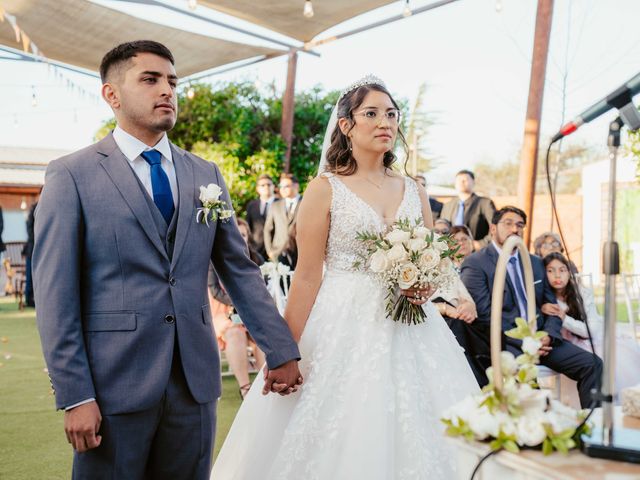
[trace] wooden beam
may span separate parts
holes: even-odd
[[[281,135],[286,144],[286,149],[284,161],[284,172],[289,174],[290,170],[291,151],[293,135],[295,100],[295,82],[297,62],[297,50],[290,50],[288,57],[288,65],[286,87],[283,97],[282,104],[282,112]]]
[[[532,60],[529,93],[519,174],[518,193],[518,204],[522,207],[531,223],[533,218],[534,201],[540,128],[545,79],[553,11],[553,0],[538,0],[537,13]],[[531,239],[532,225],[528,226],[524,233],[524,244],[529,247]]]

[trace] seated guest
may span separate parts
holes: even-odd
[[[463,225],[459,226],[455,226],[451,228],[450,233],[459,249],[457,253],[461,256],[454,260],[454,266],[459,270],[464,259],[473,253],[473,237],[468,227]]]
[[[434,220],[439,218],[443,207],[443,203],[433,198],[429,194],[429,201],[432,214]],[[427,185],[426,178],[422,175],[416,175],[416,181],[422,185],[426,191]]]
[[[535,299],[528,299],[525,292],[524,277],[519,251],[515,249],[510,255],[507,272],[502,309],[502,330],[506,331],[516,327],[515,321],[517,317],[527,318],[527,301],[536,301],[537,329],[548,333],[542,340],[540,363],[577,381],[581,406],[586,407],[591,405],[591,390],[599,383],[602,369],[602,361],[596,356],[565,340],[562,335],[562,321],[558,316],[544,313],[540,310],[543,304],[549,303],[556,304],[556,299],[547,279],[542,261],[538,256],[529,255],[534,277]],[[516,207],[508,206],[496,211],[491,221],[490,230],[492,242],[486,247],[468,257],[462,265],[461,273],[462,279],[477,306],[478,319],[471,325],[488,338],[490,329],[492,293],[497,261],[503,245],[510,236],[522,236],[526,223],[526,214]],[[504,348],[517,356],[521,354],[521,341],[504,336]],[[478,354],[483,352],[470,352]]]
[[[247,347],[252,346],[257,369],[265,363],[265,355],[258,347],[250,336],[233,306],[231,300],[219,280],[214,270],[210,268],[208,281],[209,289],[209,299],[213,322],[220,351],[224,351],[230,368],[233,372],[239,387],[240,398],[244,398],[251,386],[249,375],[249,364],[247,354]],[[249,245],[250,231],[247,221],[237,218],[238,227],[242,236],[247,244],[250,258],[258,265],[264,263],[264,258]]]
[[[556,252],[552,252],[544,257],[543,261],[548,281],[552,288],[558,303],[556,304],[549,303],[542,306],[542,312],[551,315],[559,316],[562,320],[562,331],[563,337],[575,345],[588,351],[593,351],[589,339],[589,330],[591,335],[596,354],[602,357],[604,338],[604,322],[596,308],[593,292],[589,289],[583,287],[579,287],[571,274],[570,263],[564,256]],[[634,386],[640,383],[640,347],[635,339],[617,329],[616,334],[615,384],[617,393],[625,388]]]
[[[434,221],[434,226],[433,230],[437,233],[443,235],[447,235],[450,233],[451,227],[451,223],[447,220],[443,218],[439,218]]]
[[[534,241],[534,254],[542,258],[553,252],[564,254],[564,250],[560,236],[553,232],[545,232],[537,237]],[[570,262],[571,270],[572,274],[577,274],[578,272],[577,268],[573,262]]]

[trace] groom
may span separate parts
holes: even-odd
[[[102,95],[115,113],[118,125],[103,141],[50,163],[36,217],[33,262],[38,326],[58,409],[65,409],[65,432],[74,449],[73,479],[208,479],[214,435],[216,402],[221,393],[219,358],[207,295],[207,271],[211,261],[248,329],[266,355],[268,367],[264,392],[273,391],[287,395],[303,381],[297,365],[300,355],[286,323],[277,312],[257,267],[247,256],[245,245],[233,219],[196,224],[200,185],[219,184],[228,209],[232,203],[218,167],[170,144],[166,133],[176,124],[176,76],[172,54],[166,47],[154,41],[136,41],[120,45],[106,54],[101,65]]]

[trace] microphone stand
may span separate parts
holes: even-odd
[[[619,245],[615,240],[616,196],[616,177],[617,155],[620,144],[620,130],[626,123],[632,131],[640,128],[640,114],[629,98],[629,102],[619,108],[620,116],[610,123],[607,143],[609,148],[610,172],[608,195],[609,218],[608,223],[608,238],[603,247],[603,272],[605,276],[605,309],[603,363],[602,383],[592,394],[593,400],[602,404],[602,420],[601,427],[597,427],[588,435],[582,435],[582,451],[588,456],[636,463],[640,463],[640,431],[624,428],[615,428],[614,422],[615,378],[616,322],[616,279],[620,272]]]

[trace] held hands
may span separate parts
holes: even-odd
[[[468,324],[472,323],[477,319],[477,314],[475,306],[472,302],[466,301],[461,301],[457,308],[456,308],[454,312],[457,315],[454,317],[461,320]]]
[[[557,316],[561,318],[561,320],[565,320],[566,313],[564,309],[557,304],[547,303],[542,305],[541,310],[545,315]]]
[[[264,376],[265,384],[263,388],[262,394],[266,396],[269,392],[278,393],[284,396],[296,392],[303,383],[303,378],[298,368],[298,364],[297,360],[291,360],[274,369],[270,370],[265,365],[264,372]]]
[[[99,446],[102,438],[98,433],[102,419],[100,411],[96,401],[92,401],[69,410],[65,411],[64,420],[64,427],[66,436],[68,441],[79,454]]]
[[[538,352],[540,356],[545,356],[549,354],[553,348],[551,345],[552,341],[551,337],[547,335],[541,339],[542,345]]]
[[[430,297],[435,293],[436,289],[429,285],[422,289],[416,288],[412,288],[408,289],[400,290],[401,294],[408,297],[409,302],[415,305],[422,305],[427,302]]]

